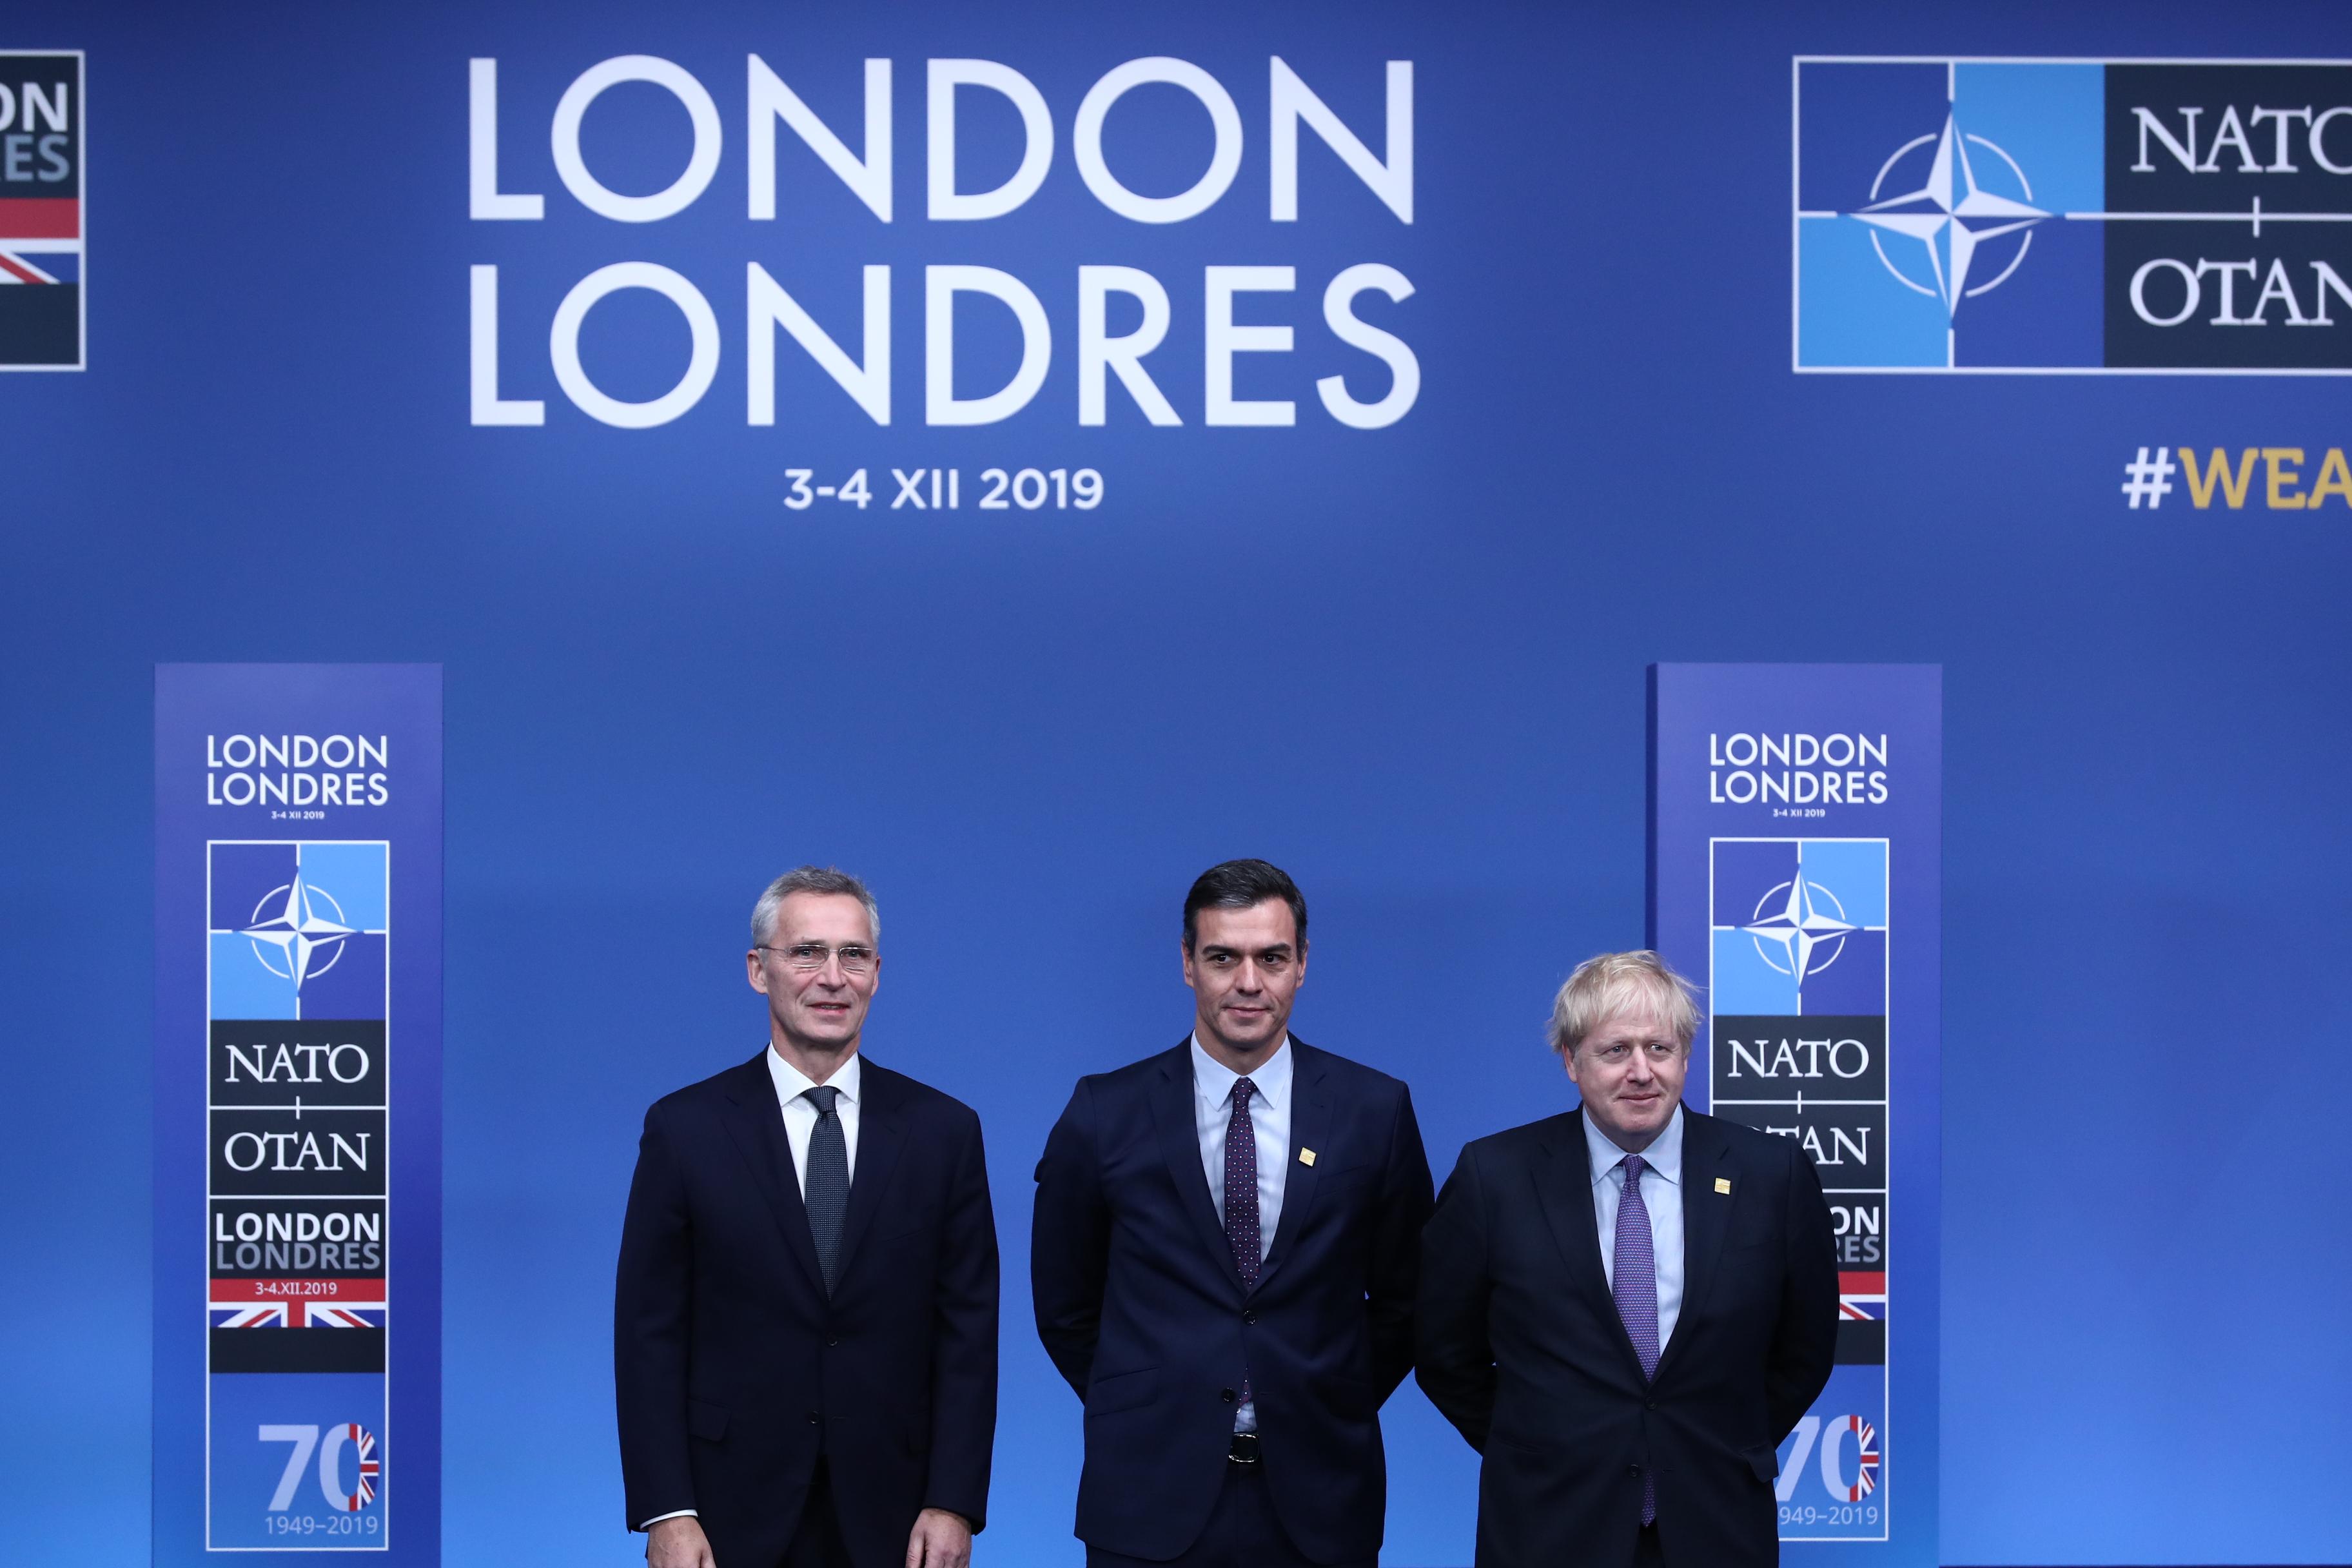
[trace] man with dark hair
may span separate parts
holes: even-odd
[[[1199,914],[1205,909],[1244,910],[1278,898],[1289,910],[1301,958],[1301,974],[1307,939],[1307,914],[1303,896],[1288,875],[1265,860],[1251,858],[1223,862],[1202,873],[1189,889],[1183,910],[1183,940],[1185,951],[1191,953],[1197,941]]]
[[[1411,1367],[1418,1235],[1433,1204],[1431,1178],[1406,1086],[1392,1078],[1296,1040],[1286,1025],[1307,964],[1306,901],[1287,875],[1263,860],[1234,860],[1203,873],[1185,900],[1181,969],[1197,999],[1192,1034],[1171,1049],[1079,1083],[1038,1164],[1032,1267],[1038,1331],[1050,1357],[1084,1402],[1086,1452],[1076,1521],[1091,1568],[1171,1563],[1185,1568],[1373,1568],[1384,1532],[1385,1471],[1378,1410]]]
[[[979,1121],[967,1106],[860,1057],[861,1029],[878,982],[878,912],[864,884],[838,871],[803,866],[772,883],[754,910],[748,980],[768,1001],[770,1042],[759,1057],[656,1102],[647,1114],[624,1227],[617,1279],[614,1345],[620,1443],[629,1528],[647,1531],[650,1568],[964,1568],[986,1511],[997,1384],[998,1257]]]

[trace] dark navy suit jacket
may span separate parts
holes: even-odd
[[[658,1100],[647,1113],[623,1232],[617,1277],[614,1347],[620,1445],[630,1527],[679,1510],[697,1510],[719,1564],[775,1563],[791,1543],[820,1454],[825,1457],[845,1542],[857,1568],[900,1568],[916,1514],[929,1505],[984,1523],[997,1393],[999,1260],[978,1116],[961,1102],[866,1059],[862,1065],[859,1137],[836,1293],[827,1300],[765,1055]]]
[[[1084,1401],[1085,1454],[1076,1532],[1093,1547],[1161,1561],[1190,1548],[1206,1525],[1224,1481],[1237,1394],[1246,1375],[1256,1407],[1266,1479],[1283,1527],[1304,1554],[1321,1563],[1373,1556],[1383,1536],[1386,1475],[1377,1412],[1411,1367],[1418,1237],[1432,1204],[1431,1175],[1405,1084],[1296,1040],[1291,1142],[1280,1220],[1254,1291],[1244,1291],[1216,1212],[1198,1145],[1189,1043],[1111,1073],[1082,1078],[1039,1163],[1031,1268],[1038,1331],[1054,1363]]]
[[[1646,1384],[1602,1270],[1581,1110],[1504,1131],[1466,1145],[1424,1235],[1416,1375],[1432,1400],[1482,1455],[1476,1568],[1554,1568],[1564,1562],[1615,1568],[1633,1561],[1645,1464],[1655,1468],[1656,1525],[1667,1563],[1706,1568],[1769,1568],[1778,1561],[1775,1449],[1824,1386],[1834,1362],[1838,1291],[1830,1215],[1811,1162],[1795,1141],[1685,1110],[1682,1181],[1685,1253],[1684,1304],[1652,1381]]]

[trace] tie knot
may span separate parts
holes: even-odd
[[[1640,1177],[1646,1168],[1645,1163],[1639,1155],[1625,1155],[1621,1163],[1625,1173],[1625,1179],[1629,1184],[1638,1183]]]
[[[1255,1092],[1255,1087],[1248,1077],[1242,1077],[1236,1079],[1234,1089],[1234,1102],[1237,1106],[1245,1108],[1251,1096]]]
[[[833,1115],[841,1091],[838,1088],[831,1086],[814,1086],[803,1092],[803,1097],[809,1100],[818,1110],[821,1117]]]

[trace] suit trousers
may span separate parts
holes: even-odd
[[[1228,1462],[1222,1490],[1206,1526],[1190,1548],[1168,1562],[1136,1558],[1088,1546],[1086,1568],[1377,1568],[1376,1556],[1334,1564],[1318,1564],[1299,1552],[1282,1528],[1274,1509],[1265,1464]]]
[[[778,1568],[853,1568],[838,1524],[827,1463],[821,1458],[815,1468],[795,1533]]]

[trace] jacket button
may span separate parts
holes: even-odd
[[[1222,1403],[1232,1404],[1235,1403],[1237,1396],[1233,1388],[1227,1387],[1220,1390],[1219,1397]]]
[[[825,1342],[828,1347],[838,1347],[841,1342],[838,1337],[834,1337],[830,1336],[826,1339]]]
[[[1258,1313],[1254,1310],[1246,1310],[1243,1314],[1243,1320],[1244,1323],[1254,1325],[1258,1320]]]
[[[821,1417],[818,1412],[807,1412],[806,1419],[809,1424],[815,1425],[820,1423]]]
[[[1645,1408],[1650,1411],[1655,1411],[1658,1407],[1655,1401],[1651,1401],[1646,1403]]]

